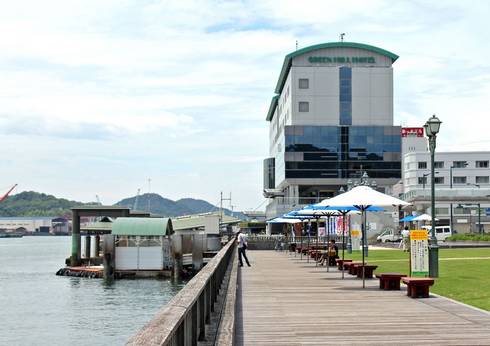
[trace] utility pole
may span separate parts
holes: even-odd
[[[148,213],[151,213],[151,194],[150,196],[151,188],[151,178],[148,178]]]
[[[220,219],[222,222],[223,218],[223,201],[229,201],[231,207],[232,196],[231,198],[231,191],[229,197],[230,198],[223,198],[223,192],[220,192]]]

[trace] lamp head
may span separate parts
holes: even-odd
[[[427,136],[431,137],[432,136],[436,136],[438,133],[440,129],[440,124],[442,123],[439,118],[437,118],[435,114],[430,118],[429,119],[424,126]]]

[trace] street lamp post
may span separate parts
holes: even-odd
[[[459,204],[458,206],[459,208],[463,208],[465,206],[477,206],[478,210],[478,233],[480,234],[482,233],[481,229],[481,203],[467,203],[465,204]],[[471,210],[470,212],[470,233],[471,231]]]
[[[468,164],[465,160],[462,167],[458,167],[451,165],[450,168],[450,188],[452,191],[453,185],[453,173],[452,173],[454,168],[463,168],[469,165]],[[453,203],[450,203],[450,227],[452,233],[454,231],[453,224]],[[453,198],[452,195],[451,198]]]
[[[347,252],[350,254],[352,254],[352,239],[350,225],[350,219],[349,222],[349,229],[347,243]],[[347,182],[347,190],[349,190],[352,188],[353,182],[350,178]]]
[[[347,182],[347,189],[350,190],[354,187],[359,186],[369,186],[376,189],[377,183],[375,180],[369,181],[369,176],[366,171],[363,170],[361,165],[360,177],[356,180],[349,179]],[[368,256],[368,246],[367,241],[363,238],[361,246],[363,255],[366,257]],[[352,243],[351,232],[349,231],[348,241],[347,246],[348,253],[351,254],[352,252]],[[365,213],[363,217],[361,214],[361,226],[365,228],[366,223],[366,219]],[[368,230],[364,230],[361,232],[364,237]],[[350,226],[349,229],[350,231]]]
[[[435,211],[435,168],[434,166],[435,158],[436,138],[440,128],[441,121],[434,114],[424,125],[426,135],[429,140],[429,146],[431,157],[431,222],[431,235],[429,241],[429,273],[430,277],[438,277],[438,247],[435,228],[436,224],[435,220],[436,216]]]
[[[425,173],[427,174],[423,174],[423,178],[422,180],[423,190],[425,190],[426,180],[427,182],[427,177],[431,175],[433,173]],[[435,174],[439,174],[438,170],[436,173],[435,171]]]

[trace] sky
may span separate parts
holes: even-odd
[[[94,201],[97,194],[103,204],[112,204],[123,198],[151,191],[174,200],[187,197],[204,199],[218,204],[221,190],[227,196],[231,193],[234,210],[264,209],[262,161],[268,156],[268,123],[265,119],[284,56],[295,50],[296,40],[300,48],[319,43],[338,41],[340,33],[346,33],[345,40],[378,46],[401,56],[394,64],[394,125],[420,126],[434,113],[443,121],[438,139],[438,150],[488,150],[490,145],[489,131],[490,69],[490,1],[268,1],[204,1],[110,0],[14,1],[0,0],[0,153],[2,157],[0,176],[0,193],[15,183],[19,184],[16,192],[32,190],[83,202]]]

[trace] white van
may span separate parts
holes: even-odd
[[[436,231],[436,239],[439,241],[445,241],[446,239],[447,238],[452,235],[452,230],[451,232],[450,226],[437,226],[435,227]],[[422,226],[423,230],[424,229],[428,231],[430,237],[431,227],[432,226]]]
[[[383,232],[377,237],[377,241],[380,242],[386,243],[387,242],[397,242],[401,240],[402,238],[400,234],[395,232],[395,230],[393,229],[388,229]]]

